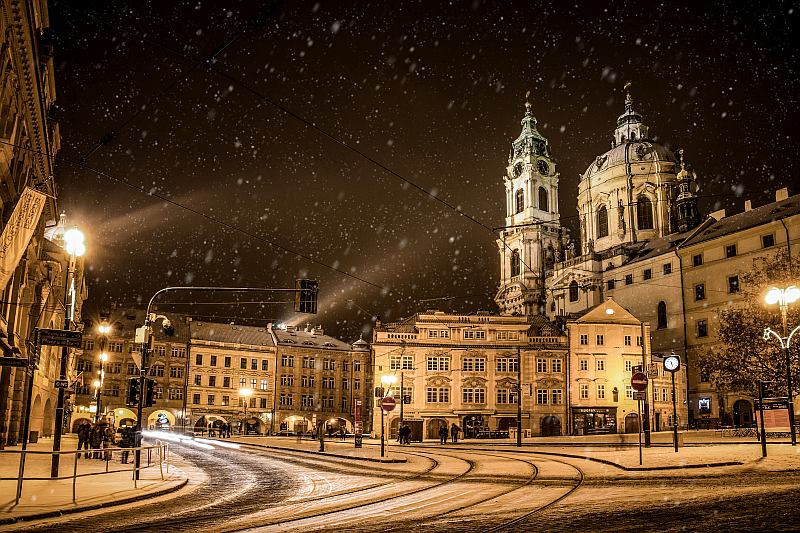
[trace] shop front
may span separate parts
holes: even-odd
[[[602,434],[617,433],[617,424],[616,420],[617,412],[617,407],[576,407],[572,409],[573,435],[581,435]]]

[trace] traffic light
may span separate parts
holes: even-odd
[[[140,395],[140,378],[136,377],[137,378],[128,378],[128,397],[127,406],[137,406],[139,401]]]
[[[154,379],[146,378],[146,390],[144,407],[150,407],[154,405],[154,391],[156,383]]]
[[[297,279],[296,286],[294,308],[295,312],[317,314],[317,298],[319,287],[318,281],[306,279]]]

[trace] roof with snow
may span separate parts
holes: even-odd
[[[248,326],[232,324],[205,322],[191,322],[190,331],[192,340],[201,340],[233,344],[242,344],[258,346],[274,346],[272,337],[267,328],[263,327]]]
[[[596,306],[575,321],[576,323],[607,324],[640,325],[641,321],[635,317],[632,313],[620,305],[612,298],[609,298],[604,302]]]

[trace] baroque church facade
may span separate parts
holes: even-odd
[[[724,210],[703,217],[698,210],[695,173],[687,166],[681,149],[678,154],[653,140],[641,114],[635,110],[632,95],[627,91],[624,110],[615,123],[611,148],[596,158],[581,175],[576,196],[580,230],[579,244],[574,242],[561,224],[558,205],[558,175],[549,142],[538,131],[528,102],[520,136],[513,142],[504,179],[506,198],[506,222],[497,240],[500,258],[500,284],[495,299],[502,315],[543,315],[552,320],[568,321],[612,298],[651,326],[652,354],[678,353],[687,367],[686,389],[682,397],[687,411],[680,425],[707,426],[723,423],[747,426],[752,420],[753,399],[734,393],[718,394],[697,368],[697,355],[716,342],[716,310],[738,299],[738,274],[782,250],[791,258],[798,255],[790,244],[800,238],[800,195],[790,197],[786,188],[776,192],[776,201],[754,209],[748,200],[744,212],[726,216]]]

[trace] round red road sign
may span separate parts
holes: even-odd
[[[381,401],[381,406],[383,410],[388,412],[393,411],[396,405],[396,401],[394,397],[390,396],[385,396]]]
[[[642,391],[646,390],[648,384],[648,380],[647,375],[641,372],[636,372],[631,378],[631,385],[634,389],[638,391]]]

